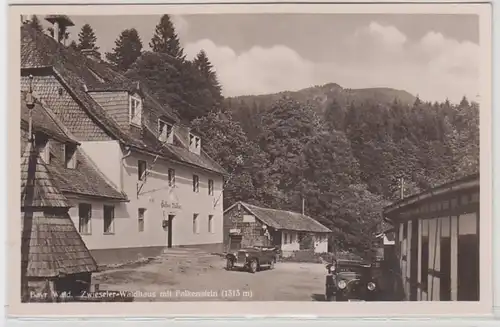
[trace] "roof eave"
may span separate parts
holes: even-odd
[[[213,170],[184,161],[179,160],[168,157],[163,154],[163,153],[140,147],[130,143],[132,142],[121,142],[125,145],[136,150],[138,152],[154,156],[158,155],[161,158],[165,160],[171,161],[182,165],[199,169],[212,173],[217,173],[215,174],[223,175],[223,173],[215,170]]]
[[[466,180],[461,180],[446,184],[412,196],[394,203],[388,206],[383,209],[384,216],[389,215],[396,210],[400,209],[408,205],[417,203],[423,201],[432,197],[436,195],[441,195],[446,194],[457,191],[479,187],[479,178],[478,173],[464,178]],[[475,178],[477,174],[477,179]]]
[[[131,200],[126,197],[116,197],[104,195],[88,194],[89,193],[78,192],[61,189],[61,192],[66,195],[75,196],[82,196],[93,199],[98,199],[107,201],[118,202],[122,202],[127,203]]]
[[[69,143],[77,145],[81,145],[81,143],[80,142],[75,140],[68,137],[62,137],[56,133],[49,129],[47,129],[38,125],[34,124],[33,129],[34,132],[41,132],[48,135],[49,136],[55,140],[59,141],[63,143]],[[26,131],[28,131],[28,122],[27,122],[23,119],[21,119],[21,128]]]

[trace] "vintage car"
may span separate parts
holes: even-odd
[[[327,301],[376,301],[379,291],[378,285],[372,276],[372,265],[361,260],[349,259],[340,259],[326,265],[327,272],[326,281],[326,288],[325,297]]]
[[[243,248],[234,253],[228,253],[226,256],[226,270],[232,270],[236,268],[242,268],[249,271],[249,272],[254,273],[263,268],[266,267],[270,269],[273,269],[278,257],[279,249],[272,247],[268,247],[255,246],[251,247]]]

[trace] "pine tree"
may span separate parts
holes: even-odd
[[[141,56],[142,48],[142,42],[136,28],[128,29],[121,32],[121,33],[115,42],[115,46],[111,52],[105,54],[106,58],[110,63],[114,65],[117,70],[121,71],[125,71],[130,68],[133,63]]]
[[[43,32],[43,28],[40,22],[40,21],[36,15],[32,15],[30,20],[26,24],[32,28],[36,29],[38,31]]]
[[[175,31],[175,27],[171,21],[170,16],[165,14],[161,18],[155,29],[155,33],[151,40],[150,44],[149,44],[153,52],[165,53],[179,59],[184,60],[185,57],[178,36]]]
[[[83,25],[78,35],[79,39],[78,49],[82,50],[84,49],[89,50],[93,50],[98,52],[99,48],[96,45],[97,38],[92,27],[88,24],[84,24],[86,25]]]
[[[221,96],[222,89],[219,82],[216,74],[213,69],[213,66],[210,61],[205,51],[201,50],[194,59],[193,62],[194,65],[201,74],[204,79],[205,79],[207,83],[207,87],[210,91],[214,99],[219,103],[222,99],[222,94]]]

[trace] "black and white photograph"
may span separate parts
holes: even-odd
[[[121,7],[126,14],[99,11],[94,5],[94,14],[77,10],[30,11],[28,6],[18,18],[20,53],[19,93],[11,93],[19,110],[20,145],[12,154],[20,157],[20,237],[16,251],[20,251],[20,303],[171,302],[309,302],[336,307],[336,302],[491,301],[483,284],[492,282],[482,268],[490,264],[480,243],[490,229],[490,185],[483,185],[491,164],[480,148],[488,141],[490,127],[483,125],[483,115],[491,115],[489,81],[485,77],[485,47],[492,42],[481,34],[483,16],[473,11],[434,12],[266,12],[204,13],[169,11],[169,7],[150,8],[149,14]]]

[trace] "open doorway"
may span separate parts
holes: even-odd
[[[173,238],[173,232],[172,230],[173,220],[175,216],[173,215],[168,215],[167,222],[167,248],[172,248]]]

